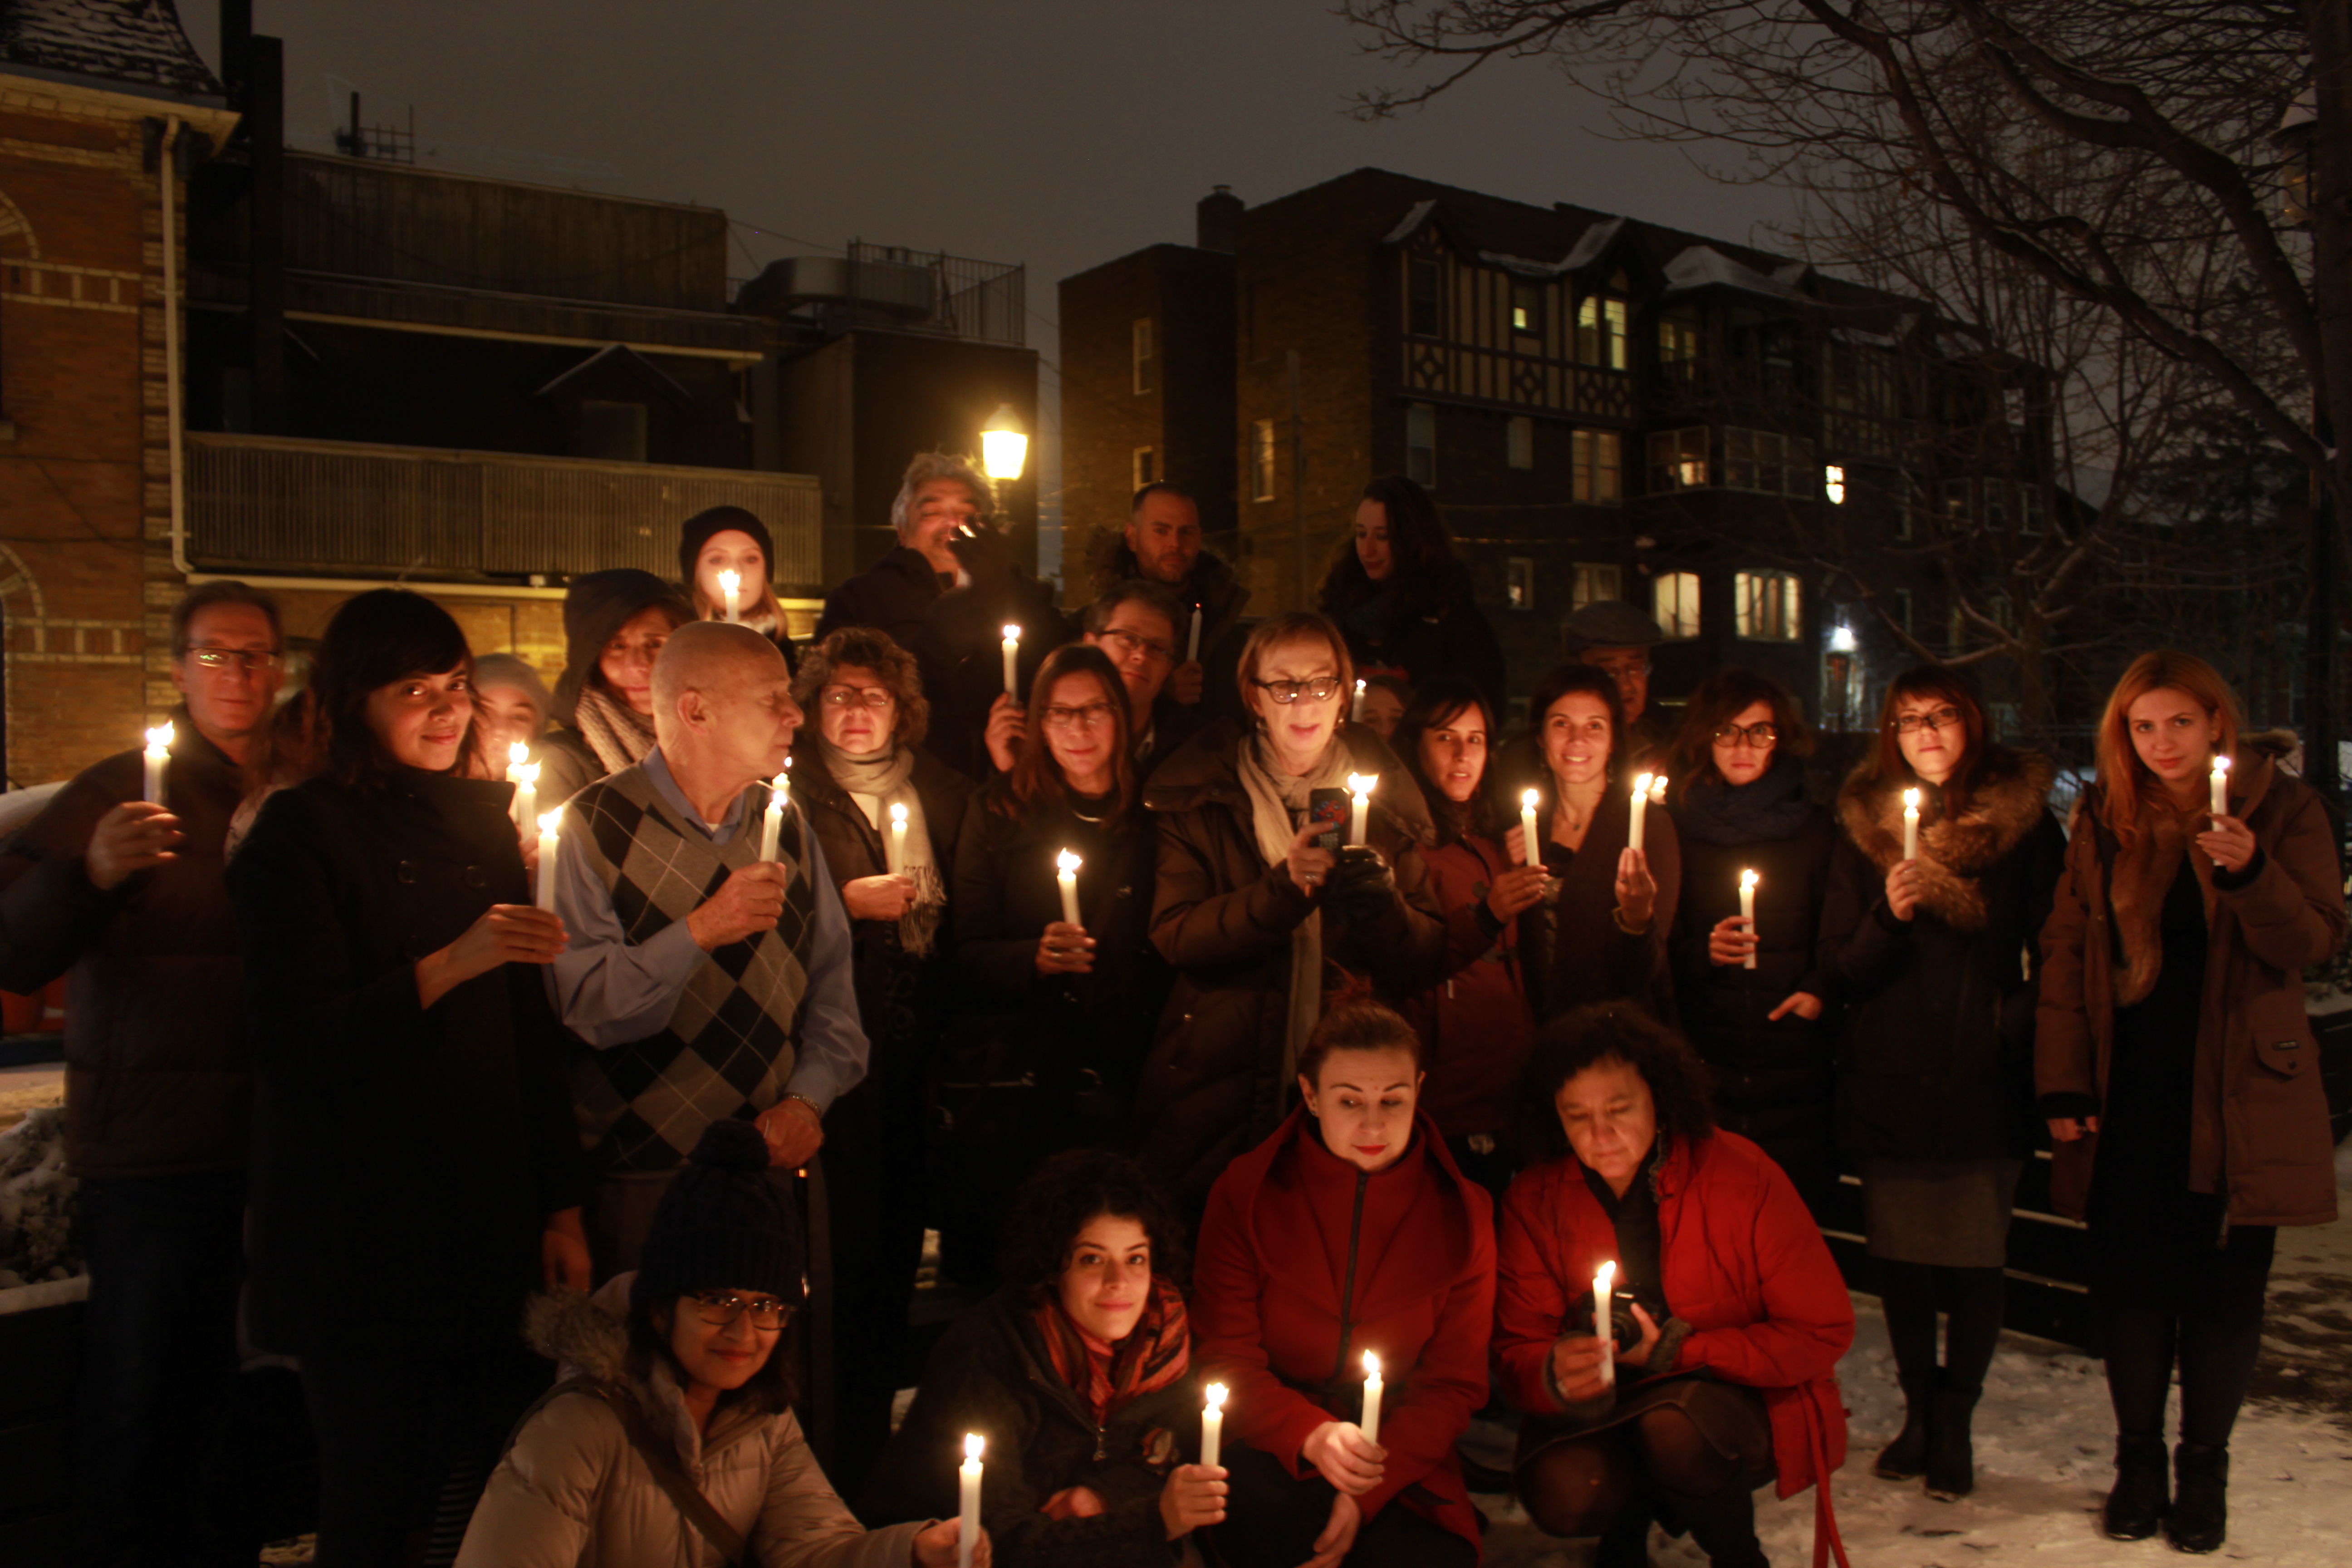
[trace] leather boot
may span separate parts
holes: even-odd
[[[1637,1501],[1601,1536],[1593,1561],[1594,1568],[1649,1568],[1648,1542],[1654,1520],[1653,1510],[1645,1500]]]
[[[1874,1467],[1874,1474],[1882,1479],[1899,1481],[1914,1479],[1925,1473],[1928,1448],[1928,1419],[1932,1391],[1931,1377],[1906,1375],[1897,1378],[1906,1401],[1905,1425],[1894,1441],[1881,1451]]]
[[[1711,1568],[1769,1568],[1756,1531],[1753,1493],[1735,1480],[1703,1499],[1662,1489],[1666,1512],[1685,1527],[1694,1543],[1706,1552]]]
[[[2229,1457],[2227,1447],[2182,1442],[2175,1448],[2175,1498],[2164,1525],[2168,1538],[2176,1550],[2200,1554],[2216,1552],[2226,1540]]]
[[[1929,1437],[1926,1470],[1926,1490],[1929,1496],[1942,1501],[1952,1501],[1969,1495],[1974,1486],[1971,1424],[1973,1412],[1980,1394],[1980,1388],[1963,1388],[1941,1380],[1933,1392],[1929,1415]]]
[[[2155,1534],[2169,1507],[2168,1458],[2161,1437],[2118,1438],[2116,1458],[2116,1479],[2103,1508],[2103,1528],[2109,1538],[2124,1541],[2145,1540]]]

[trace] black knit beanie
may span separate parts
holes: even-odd
[[[695,584],[695,563],[705,544],[717,533],[732,530],[745,533],[756,542],[767,565],[767,576],[772,588],[775,580],[776,557],[772,537],[766,525],[753,513],[740,507],[723,505],[705,510],[682,523],[678,555],[680,581],[690,596]]]
[[[647,1308],[709,1289],[761,1290],[788,1303],[800,1303],[804,1294],[805,1248],[801,1220],[783,1188],[770,1176],[770,1152],[764,1136],[749,1121],[729,1119],[710,1123],[659,1201],[631,1291],[632,1305]]]

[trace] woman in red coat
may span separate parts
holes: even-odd
[[[1772,1479],[1783,1499],[1817,1484],[1815,1565],[1832,1549],[1843,1564],[1826,1479],[1843,1461],[1847,1433],[1834,1368],[1853,1337],[1853,1312],[1842,1278],[1793,1184],[1751,1141],[1715,1129],[1703,1065],[1686,1043],[1632,1006],[1599,1005],[1564,1015],[1538,1036],[1523,1089],[1530,1151],[1548,1157],[1512,1184],[1501,1223],[1494,1355],[1502,1390],[1527,1413],[1517,1466],[1517,1491],[1535,1521],[1553,1535],[1601,1536],[1598,1568],[1644,1563],[1650,1522],[1661,1517],[1683,1525],[1718,1568],[1762,1568],[1751,1489]],[[1614,1265],[1608,1337],[1596,1333],[1595,1280],[1603,1265]]]
[[[1297,1063],[1303,1104],[1269,1139],[1229,1165],[1212,1190],[1201,1232],[1192,1309],[1202,1375],[1230,1388],[1223,1431],[1230,1497],[1216,1544],[1231,1568],[1473,1568],[1481,1535],[1454,1449],[1487,1393],[1486,1349],[1494,1318],[1495,1252],[1489,1195],[1460,1173],[1433,1125],[1416,1111],[1422,1077],[1421,1043],[1400,1016],[1370,1001],[1341,1000],[1325,1016]],[[1384,1395],[1372,1434],[1360,1428],[1368,1355],[1377,1355]]]

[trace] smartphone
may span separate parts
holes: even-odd
[[[1336,853],[1341,848],[1351,807],[1350,797],[1344,788],[1331,787],[1313,789],[1309,795],[1307,810],[1309,822],[1324,825],[1326,830],[1311,841],[1316,847]]]

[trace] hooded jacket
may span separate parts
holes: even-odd
[[[567,1373],[612,1385],[636,1402],[653,1430],[672,1441],[679,1466],[722,1517],[749,1538],[756,1568],[903,1568],[913,1560],[913,1539],[929,1521],[866,1531],[835,1494],[791,1411],[769,1415],[739,1406],[716,1411],[706,1432],[698,1430],[666,1368],[642,1378],[628,1370],[625,1275],[591,1298],[572,1294],[533,1299],[529,1336],[538,1352],[565,1364]],[[720,1552],[692,1526],[636,1451],[614,1409],[596,1394],[572,1391],[547,1400],[520,1426],[477,1506],[457,1560],[460,1568],[721,1568]]]
[[[541,767],[537,797],[551,810],[609,772],[578,728],[577,712],[582,691],[594,677],[603,651],[628,622],[650,608],[666,607],[679,626],[695,619],[690,605],[677,587],[646,572],[625,568],[584,574],[572,581],[562,606],[567,656],[550,714],[551,727],[534,752]]]
[[[2230,1220],[2242,1225],[2326,1225],[2337,1216],[2333,1142],[2316,1044],[2307,1014],[2301,971],[2333,955],[2347,939],[2346,905],[2333,826],[2316,793],[2278,765],[2293,737],[2248,736],[2240,750],[2253,759],[2230,778],[2230,807],[2256,837],[2257,857],[2236,876],[2212,868],[2213,901],[2198,1022],[2189,1188],[2225,1195]],[[2051,1117],[2096,1115],[2109,1084],[2120,963],[2157,962],[2156,929],[2167,889],[2137,885],[2135,859],[2121,856],[2096,812],[2095,790],[2080,802],[2051,917],[2041,933],[2042,973],[2034,1059],[2042,1112]],[[2052,1199],[2063,1215],[2083,1218],[2099,1139],[2089,1133],[2053,1147]]]

